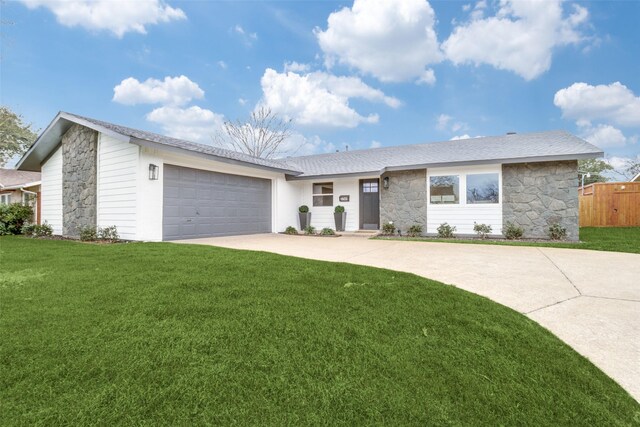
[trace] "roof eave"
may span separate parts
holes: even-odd
[[[41,164],[49,157],[51,153],[59,144],[58,138],[64,134],[62,121],[69,123],[75,123],[105,134],[122,141],[129,142],[129,136],[118,133],[104,127],[64,112],[59,112],[17,163],[16,170],[36,171],[40,171]],[[38,150],[43,144],[48,145],[43,152],[38,153]]]
[[[35,182],[30,182],[22,184],[18,184],[7,186],[2,186],[2,190],[17,190],[22,188],[31,187],[39,185],[41,185],[41,181],[33,181]]]
[[[282,168],[280,168],[257,164],[215,155],[206,153],[199,152],[175,146],[132,137],[129,142],[136,145],[149,148],[156,149],[203,158],[229,164],[247,167],[257,169],[267,170],[272,172],[276,172],[295,176],[300,174],[303,172]]]
[[[589,153],[582,153],[562,155],[540,156],[521,157],[500,159],[493,159],[475,160],[452,162],[442,162],[426,163],[385,167],[380,170],[349,173],[304,175],[288,177],[287,175],[287,180],[305,180],[335,178],[341,178],[365,176],[377,175],[379,176],[387,172],[412,170],[443,167],[470,166],[478,165],[497,164],[532,163],[558,161],[580,160],[603,157],[605,152],[593,152]]]

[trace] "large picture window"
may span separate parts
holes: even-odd
[[[469,174],[466,178],[466,195],[468,204],[488,204],[499,203],[499,174],[495,173],[485,173],[483,174]]]
[[[333,206],[333,183],[317,183],[313,185],[313,207],[329,206]]]
[[[455,175],[450,175],[448,176],[434,176],[430,177],[430,204],[459,204],[459,176]]]

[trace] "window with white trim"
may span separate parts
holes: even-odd
[[[6,205],[10,204],[11,200],[11,195],[9,194],[1,194],[0,197],[0,204],[4,204]]]
[[[495,204],[499,203],[499,173],[482,173],[480,174],[468,174],[466,177],[466,204]]]
[[[314,183],[312,187],[313,187],[313,207],[329,206],[333,206],[333,182],[327,183]]]
[[[430,176],[430,204],[460,204],[460,196],[459,185],[460,177],[457,175],[448,175],[444,176]]]

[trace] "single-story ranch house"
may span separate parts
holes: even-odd
[[[155,241],[255,233],[281,232],[289,225],[298,227],[298,206],[308,205],[312,214],[311,223],[315,228],[334,227],[333,211],[336,205],[344,206],[347,213],[346,230],[377,229],[389,220],[405,232],[412,224],[421,224],[425,233],[435,233],[438,226],[445,222],[456,227],[459,234],[473,233],[474,222],[491,225],[494,235],[500,235],[504,224],[510,222],[525,228],[525,237],[544,238],[549,224],[558,223],[567,229],[569,239],[578,239],[578,160],[603,156],[600,149],[564,131],[553,131],[389,147],[269,160],[125,127],[68,113],[60,112],[20,161],[16,168],[27,171],[41,171],[41,215],[58,235],[77,236],[82,226],[116,226],[123,239]]]

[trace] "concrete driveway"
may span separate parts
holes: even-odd
[[[345,262],[408,272],[456,286],[510,307],[526,315],[551,331],[613,378],[640,402],[640,255],[632,254],[566,249],[378,240],[372,240],[359,235],[346,235],[336,238],[327,238],[263,234],[259,235],[196,239],[178,242],[270,252],[318,260]]]

